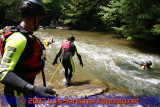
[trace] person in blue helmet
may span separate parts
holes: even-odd
[[[53,89],[49,87],[45,87],[35,86],[34,83],[36,75],[40,73],[40,71],[44,69],[44,67],[43,46],[39,38],[33,35],[33,32],[38,30],[39,27],[43,17],[45,13],[44,7],[40,3],[35,0],[24,0],[21,6],[21,10],[23,17],[21,22],[20,25],[16,26],[10,26],[5,28],[3,32],[3,34],[1,38],[1,52],[2,56],[0,68],[0,82],[5,85],[4,89],[4,93],[7,100],[11,107],[25,107],[23,106],[29,107],[33,107],[36,105],[27,103],[24,105],[22,104],[18,105],[19,99],[17,99],[19,95],[21,97],[25,96],[34,95],[32,96],[43,95],[41,96],[55,95],[56,92],[52,90]]]
[[[62,60],[62,64],[65,70],[66,86],[70,86],[70,84],[71,86],[70,81],[75,71],[73,59],[71,58],[75,55],[75,51],[77,55],[80,62],[80,64],[83,68],[83,64],[80,53],[79,52],[77,47],[73,42],[75,41],[75,37],[70,35],[69,37],[68,35],[68,41],[67,41],[64,43],[62,45],[53,62],[53,64],[54,66],[57,62],[58,56],[59,58],[62,53],[62,58],[60,58],[64,60]],[[70,72],[68,74],[68,70],[69,68]]]

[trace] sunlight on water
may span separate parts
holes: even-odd
[[[119,39],[115,38],[115,35],[111,34],[96,32],[75,31],[73,30],[42,30],[38,32],[36,32],[36,34],[40,35],[41,40],[45,40],[46,39],[51,40],[52,38],[56,41],[52,46],[47,48],[47,57],[46,72],[47,80],[50,80],[49,79],[56,67],[51,64],[56,54],[59,50],[62,43],[66,41],[68,35],[73,35],[76,39],[75,43],[78,47],[82,57],[84,63],[84,67],[82,69],[79,65],[79,62],[76,56],[74,57],[76,67],[76,71],[72,81],[78,81],[91,80],[98,79],[102,81],[112,85],[112,87],[117,87],[118,89],[118,85],[120,85],[128,89],[134,93],[135,95],[139,95],[139,94],[143,95],[146,94],[159,96],[160,90],[160,71],[160,56],[155,54],[149,53],[144,52],[139,49],[134,48],[129,46],[134,43],[132,41],[128,41],[124,39]],[[138,65],[132,62],[135,61],[145,61],[150,59],[153,63],[153,70],[151,71],[144,71],[140,70]],[[65,81],[64,76],[64,69],[61,67],[60,71],[54,79],[53,84],[59,85],[63,85]]]

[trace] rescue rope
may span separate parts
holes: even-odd
[[[61,56],[61,61],[56,70],[53,74],[46,87],[48,87],[53,78],[60,67],[62,63],[64,52],[63,52]]]

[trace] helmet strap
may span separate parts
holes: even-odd
[[[34,30],[33,31],[37,30],[39,26],[39,25],[42,21],[43,17],[42,16],[41,21],[40,19],[37,25],[36,24],[36,17],[38,16],[35,16],[34,19]]]
[[[36,16],[34,16],[34,27],[33,31],[35,31],[37,29],[36,22]]]

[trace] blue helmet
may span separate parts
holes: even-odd
[[[25,15],[39,16],[44,16],[45,14],[45,10],[41,3],[37,2],[39,1],[33,0],[24,0],[22,3],[21,8],[21,12],[23,15],[27,14]]]

